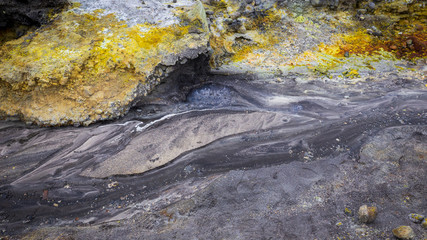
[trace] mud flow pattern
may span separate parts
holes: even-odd
[[[176,104],[190,106],[181,110],[174,106],[167,107],[151,106],[158,114],[155,120],[148,119],[128,118],[94,124],[87,127],[40,128],[17,122],[0,121],[0,230],[8,234],[18,234],[28,229],[34,229],[40,226],[58,226],[86,224],[99,224],[131,217],[135,214],[162,208],[211,184],[219,176],[230,177],[216,183],[218,194],[234,184],[231,179],[240,174],[253,174],[253,170],[263,171],[263,175],[255,175],[247,179],[241,176],[240,186],[258,183],[277,193],[278,182],[286,183],[285,175],[276,173],[278,168],[312,178],[314,184],[318,176],[314,172],[323,170],[304,170],[312,164],[323,167],[332,174],[338,168],[329,168],[328,161],[338,160],[359,161],[362,146],[381,131],[409,125],[408,135],[421,140],[427,134],[426,125],[427,93],[414,86],[404,89],[379,82],[365,83],[377,91],[365,92],[360,90],[358,85],[351,89],[321,83],[292,86],[259,82],[241,81],[231,78],[217,83],[196,87],[188,93],[186,100]],[[101,167],[103,163],[114,158],[119,162],[110,166],[128,170],[134,169],[135,165],[125,165],[122,161],[135,160],[137,164],[145,159],[134,159],[144,153],[150,153],[148,164],[155,164],[170,153],[172,148],[176,153],[171,161],[142,173],[128,174],[112,174],[102,178],[87,177]],[[239,200],[253,196],[262,199],[273,199],[274,194],[260,196],[264,191],[248,192]],[[150,140],[137,141],[145,136],[166,136],[164,143],[160,140],[150,147]],[[289,195],[304,194],[306,181],[288,188],[302,190]],[[374,150],[366,148],[365,153],[374,154]],[[313,89],[308,95],[306,89]],[[127,151],[121,158],[117,156]],[[254,208],[257,204],[246,207]]]

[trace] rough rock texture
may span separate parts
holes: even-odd
[[[135,99],[144,96],[174,71],[176,65],[183,64],[202,55],[207,53],[208,41],[207,26],[204,9],[199,1],[179,1],[179,3],[170,3],[166,1],[129,1],[119,4],[109,0],[87,1],[81,0],[73,3],[70,9],[54,16],[51,23],[18,39],[6,42],[0,49],[0,114],[11,116],[18,116],[28,122],[34,122],[41,125],[88,124],[97,120],[109,119],[121,116],[128,111]],[[199,64],[204,65],[203,60]]]
[[[363,223],[372,223],[375,219],[377,215],[377,208],[375,207],[369,207],[366,205],[364,205],[360,207],[358,213],[359,217],[359,221]]]
[[[413,230],[410,226],[401,226],[392,230],[394,236],[399,239],[406,240],[413,239],[415,236],[415,234]]]
[[[62,1],[33,2],[21,3],[25,7],[17,12],[17,2],[8,0],[4,6],[8,9],[3,16],[24,23],[30,21],[44,23],[51,20],[48,24],[17,39],[8,41],[0,49],[0,116],[17,116],[29,123],[33,122],[40,125],[88,124],[100,120],[116,118],[126,113],[133,103],[145,96],[176,68],[167,67],[196,58],[202,54],[210,55],[210,65],[215,68],[214,73],[249,73],[272,76],[302,76],[326,80],[333,78],[343,80],[358,78],[365,79],[395,71],[411,71],[413,69],[400,67],[407,61],[418,62],[427,56],[427,9],[425,1],[355,1],[319,0],[314,1],[290,0],[239,1],[235,0],[216,0],[148,1],[128,0],[120,3],[110,0],[79,0],[70,5],[68,10],[56,15],[54,10],[47,15],[43,9],[34,17],[33,11],[63,4]],[[15,36],[19,36],[28,29],[21,30],[17,28]],[[200,60],[199,66],[208,64]],[[0,24],[10,24],[0,19]],[[29,17],[22,17],[24,13]]]
[[[351,78],[363,78],[369,75],[400,70],[399,66],[402,61],[425,58],[427,50],[427,8],[424,1],[380,1],[375,3],[368,1],[243,1],[228,0],[230,1],[205,1],[212,34],[210,42],[214,50],[211,63],[221,73],[233,72],[275,75],[314,75],[325,78],[339,78],[343,80]]]

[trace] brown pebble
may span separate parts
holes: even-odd
[[[377,215],[377,208],[375,207],[369,207],[366,205],[364,205],[360,207],[358,213],[359,217],[359,221],[363,223],[372,223],[375,219]]]
[[[395,45],[391,45],[390,48],[392,50],[396,50],[397,48],[397,46]]]
[[[404,239],[406,240],[413,239],[415,236],[415,234],[412,228],[408,226],[400,226],[392,230],[394,236],[400,239]]]

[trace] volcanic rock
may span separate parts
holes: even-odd
[[[366,205],[364,205],[360,207],[358,213],[360,222],[365,223],[372,223],[375,219],[377,215],[377,208],[375,207],[369,207]]]
[[[415,223],[421,223],[424,219],[425,217],[422,215],[414,213],[412,213],[408,215],[409,219]]]
[[[150,0],[142,1],[132,0],[120,5],[108,0],[98,0],[94,1],[78,0],[64,11],[51,17],[50,23],[17,39],[9,41],[0,46],[0,116],[18,116],[23,120],[41,125],[86,125],[98,120],[115,118],[124,115],[136,100],[146,95],[157,85],[165,81],[166,74],[156,75],[156,69],[163,67],[172,72],[176,65],[184,64],[190,60],[206,54],[208,50],[208,35],[206,16],[203,6],[199,1],[180,1],[176,3]],[[198,62],[205,65],[203,61]]]
[[[393,235],[399,239],[413,239],[415,236],[415,234],[412,228],[408,226],[400,226],[392,230],[393,234]]]

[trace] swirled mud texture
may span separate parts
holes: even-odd
[[[426,214],[427,100],[425,80],[393,75],[381,79],[358,81],[325,82],[320,80],[306,81],[298,78],[262,79],[247,75],[212,75],[201,84],[188,88],[186,101],[163,101],[141,104],[133,109],[122,119],[99,123],[86,127],[41,128],[11,121],[0,123],[0,230],[5,239],[383,239],[392,238],[391,230],[400,225],[410,225],[419,239],[425,238],[425,229],[406,218],[411,213]],[[374,222],[369,224],[359,223],[357,215],[358,208],[365,204],[376,206],[379,212]]]

